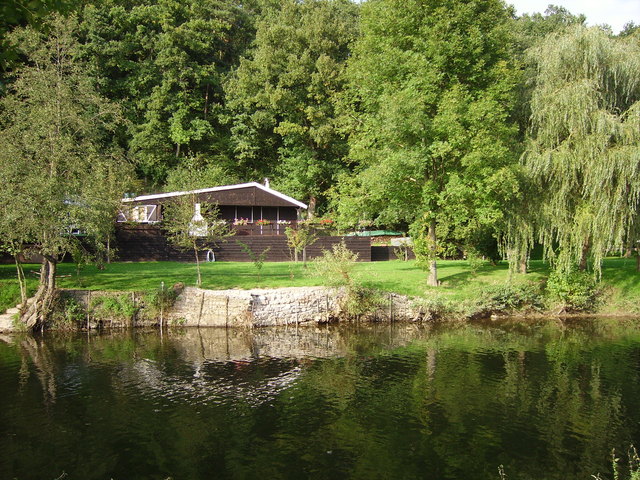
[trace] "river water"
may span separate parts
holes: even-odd
[[[568,322],[553,320],[487,322],[482,324],[444,326],[382,325],[245,330],[203,329],[80,334],[0,337],[0,479],[299,479],[501,479],[497,469],[502,465],[507,479],[590,479],[593,473],[611,479],[611,450],[624,458],[630,445],[640,445],[640,325],[632,320],[585,319]]]

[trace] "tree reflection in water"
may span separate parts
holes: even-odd
[[[502,464],[509,478],[572,479],[608,472],[611,447],[624,450],[631,443],[638,443],[640,330],[633,321],[594,319],[571,323],[546,321],[422,327],[404,324],[331,328],[169,330],[163,334],[137,331],[85,336],[48,334],[43,337],[0,337],[0,428],[0,468],[10,478],[46,478],[63,471],[76,478],[212,478],[252,478],[259,475],[280,478],[498,478],[497,467]]]

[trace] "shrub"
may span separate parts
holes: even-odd
[[[91,316],[98,321],[108,321],[112,324],[114,320],[129,322],[133,322],[135,316],[138,310],[129,294],[121,294],[117,295],[105,295],[94,298],[91,302]]]
[[[466,255],[467,259],[467,263],[471,271],[472,275],[477,275],[478,270],[485,264],[485,260],[482,257],[478,251],[473,248],[468,248]]]
[[[547,294],[552,300],[560,302],[563,310],[568,311],[586,311],[594,308],[597,298],[597,293],[596,283],[592,275],[585,272],[574,271],[566,273],[555,271],[549,277],[547,283]]]
[[[83,324],[86,318],[86,311],[84,307],[73,298],[63,298],[59,297],[57,301],[56,305],[50,318],[50,322],[53,328],[60,329],[74,329]]]
[[[161,287],[149,293],[145,294],[142,300],[144,306],[143,313],[144,318],[151,320],[159,318],[162,312],[167,312],[174,304],[180,291],[182,290],[183,286],[182,284],[177,284],[170,288]]]
[[[528,282],[526,283],[511,283],[487,287],[481,291],[481,295],[483,306],[485,310],[497,311],[504,310],[513,310],[527,308],[538,310],[544,309],[544,299],[542,283]]]
[[[346,289],[346,293],[341,302],[340,306],[342,310],[348,318],[355,318],[375,312],[382,304],[383,300],[380,294],[377,290],[359,285],[353,284]]]
[[[357,318],[361,316],[374,313],[382,303],[382,298],[375,289],[365,287],[357,282],[352,275],[358,255],[347,248],[345,242],[332,245],[332,250],[324,250],[323,255],[313,261],[315,273],[323,279],[323,283],[329,287],[342,287],[344,292],[340,302],[341,309],[347,318]]]
[[[427,318],[434,320],[436,319],[456,317],[459,315],[467,316],[465,310],[466,305],[463,305],[459,302],[454,302],[447,298],[437,295],[433,295],[428,298],[422,299],[416,299],[414,304],[427,314]]]
[[[173,306],[178,295],[176,289],[172,288],[165,288],[161,287],[156,290],[150,294],[149,299],[149,303],[155,308],[159,310],[161,309],[166,310]]]
[[[327,286],[338,287],[343,286],[348,287],[353,284],[352,273],[356,265],[358,255],[347,248],[345,243],[341,242],[333,245],[331,250],[324,250],[322,256],[315,259],[313,262],[315,273],[322,278],[324,282]]]

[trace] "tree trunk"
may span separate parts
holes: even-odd
[[[636,271],[639,272],[640,272],[640,247],[636,248]]]
[[[431,258],[429,268],[429,274],[427,282],[428,286],[438,286],[437,268],[436,253],[436,222],[434,218],[429,222],[428,235],[429,243],[431,251]]]
[[[526,274],[527,272],[527,256],[523,253],[521,253],[519,257],[518,268],[518,272],[521,274]]]
[[[317,200],[315,196],[311,196],[309,199],[309,203],[307,211],[308,213],[308,217],[309,219],[314,218]]]
[[[57,266],[57,262],[52,256],[44,255],[43,258],[40,273],[40,283],[38,289],[31,302],[21,315],[21,321],[29,328],[35,330],[44,325],[53,308],[55,298],[56,288],[55,278]]]
[[[590,241],[586,240],[583,245],[579,264],[579,269],[580,271],[584,271],[587,269],[588,253],[590,249]]]
[[[307,258],[307,251],[306,246],[304,246],[302,252],[302,256],[303,266],[306,266]]]
[[[297,248],[294,248],[294,260],[296,264],[299,260],[299,252]]]
[[[21,296],[21,301],[22,309],[24,309],[26,305],[27,299],[26,282],[22,265],[19,258],[19,254],[15,254],[14,258],[16,266]]]

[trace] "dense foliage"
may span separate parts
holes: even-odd
[[[4,250],[19,254],[28,243],[52,258],[72,248],[70,236],[59,235],[69,224],[80,223],[97,246],[108,242],[110,216],[125,187],[142,192],[196,188],[234,182],[271,180],[273,187],[310,204],[310,212],[331,216],[342,231],[365,225],[404,230],[413,236],[419,260],[430,270],[430,284],[437,285],[436,258],[500,258],[499,249],[524,270],[532,247],[539,242],[562,275],[587,266],[598,272],[602,256],[611,251],[637,247],[640,204],[639,100],[640,96],[640,30],[631,21],[618,36],[604,27],[585,28],[585,17],[551,5],[547,12],[519,17],[500,0],[137,0],[71,1],[30,1],[31,11],[11,3],[0,10],[1,76],[0,173],[5,184],[0,222]]]

